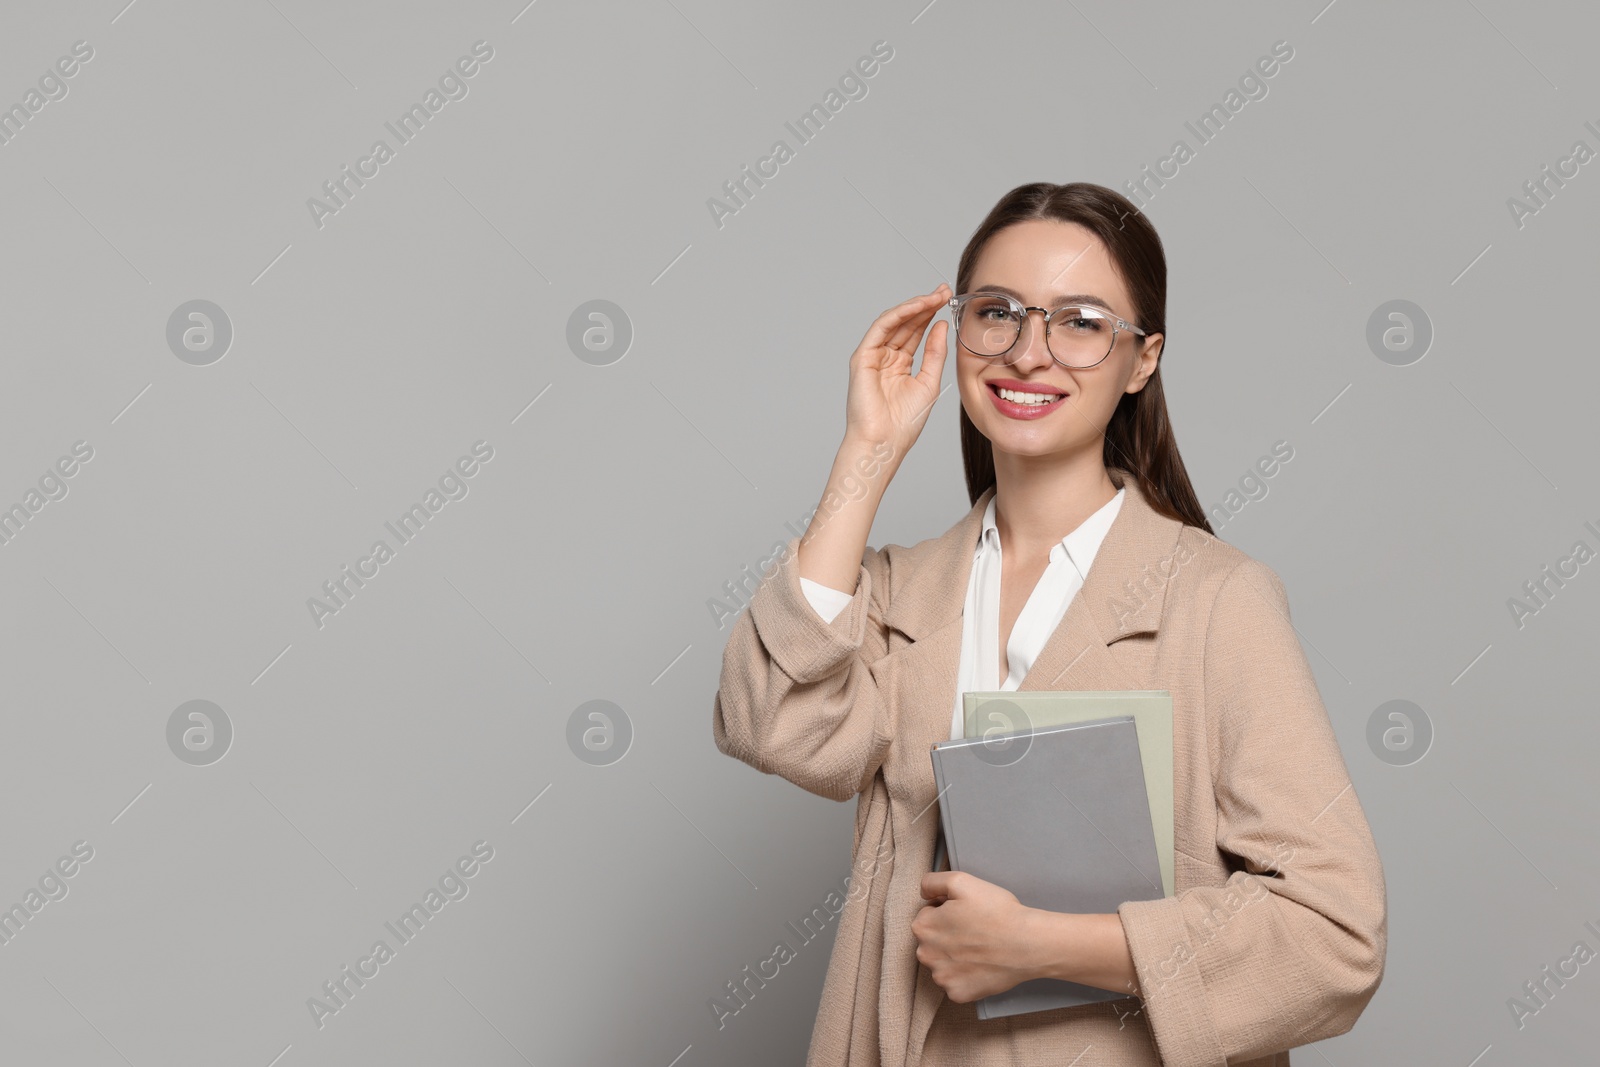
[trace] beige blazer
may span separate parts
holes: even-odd
[[[899,1067],[1060,1063],[1184,1067],[1288,1067],[1288,1048],[1347,1032],[1382,980],[1386,947],[1386,892],[1379,857],[1289,612],[1284,586],[1271,568],[1205,532],[1155,512],[1124,469],[1109,473],[1128,492],[1080,590],[1021,684],[1023,690],[1165,689],[1174,698],[1175,897],[1124,903],[1118,910],[1143,995],[983,1022],[972,1005],[950,1002],[918,959],[910,923],[921,906],[920,879],[930,868],[939,820],[929,746],[948,737],[958,669],[965,594],[989,489],[947,533],[913,545],[866,549],[854,599],[830,625],[823,622],[801,593],[793,537],[777,573],[763,582],[729,634],[714,705],[713,734],[718,750],[826,798],[857,801],[853,863],[806,1067]]]

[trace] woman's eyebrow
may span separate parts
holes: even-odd
[[[1057,307],[1068,304],[1081,303],[1093,304],[1110,309],[1112,306],[1110,302],[1093,294],[1058,294],[1050,306]],[[975,290],[998,292],[1012,297],[1023,303],[1027,303],[1026,298],[1017,291],[1001,285],[988,284],[990,285],[975,285]]]

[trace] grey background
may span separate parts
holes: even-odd
[[[817,1005],[831,931],[719,1029],[708,1003],[847,876],[853,812],[718,754],[709,723],[724,640],[709,603],[815,508],[843,422],[848,357],[876,313],[953,275],[961,245],[997,197],[1023,181],[1094,180],[1121,190],[1282,39],[1295,56],[1148,204],[1171,262],[1165,376],[1180,447],[1203,502],[1216,506],[1281,439],[1295,455],[1218,534],[1278,570],[1386,865],[1391,932],[1385,982],[1353,1032],[1294,1055],[1305,1063],[1565,1064],[1592,1057],[1600,979],[1591,963],[1519,1030],[1506,1002],[1600,923],[1594,846],[1595,646],[1600,564],[1590,563],[1519,629],[1506,602],[1600,523],[1590,333],[1599,164],[1591,163],[1520,229],[1506,202],[1600,123],[1593,7],[1498,0],[1199,5],[728,2],[363,4],[101,2],[7,7],[0,21],[0,105],[16,102],[80,39],[95,55],[0,153],[4,343],[0,398],[0,503],[9,509],[79,439],[95,454],[0,553],[3,612],[0,903],[11,907],[80,839],[95,854],[0,952],[0,1061],[75,1064],[801,1064]],[[965,511],[953,391],[946,393],[888,495],[871,542],[910,544],[942,532]],[[480,839],[495,850],[467,887],[319,1030],[305,1005]],[[481,439],[495,457],[320,630],[306,603]],[[321,229],[305,205],[481,39],[495,57]],[[719,229],[705,202],[759,157],[879,39],[895,54],[826,128]],[[1424,308],[1436,335],[1424,359],[1393,367],[1366,344],[1368,316],[1396,298]],[[220,705],[235,731],[223,760],[193,767],[167,748],[168,717],[196,698]],[[223,359],[193,367],[167,347],[168,316],[195,298],[221,306],[235,334]],[[1395,698],[1418,704],[1435,732],[1425,759],[1394,767],[1366,743],[1368,718]],[[621,306],[635,333],[623,358],[597,367],[568,348],[568,317],[596,298]],[[569,718],[589,700],[614,701],[634,731],[625,759],[596,767],[568,747]]]

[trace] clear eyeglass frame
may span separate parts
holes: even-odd
[[[1146,336],[1145,331],[1112,314],[1109,310],[1094,305],[1081,303],[1064,305],[1053,312],[1041,307],[1023,305],[1015,299],[1003,293],[980,290],[951,297],[947,304],[951,311],[957,344],[981,359],[1010,363],[1008,357],[1022,337],[1022,328],[1031,318],[1031,311],[1039,311],[1045,318],[1045,337],[1047,350],[1056,363],[1069,369],[1087,369],[1099,365],[1114,350],[1119,332],[1125,331],[1141,337]],[[1060,359],[1050,346],[1050,325],[1055,316],[1070,307],[1088,312],[1094,317],[1104,318],[1112,323],[1112,335],[1105,353],[1093,363],[1081,365],[1069,364]],[[1005,300],[1020,320],[1016,337],[1004,351],[994,354],[979,353],[967,347],[960,339],[960,316],[965,305],[977,296]]]

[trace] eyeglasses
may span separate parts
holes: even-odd
[[[973,354],[988,359],[1002,359],[1008,365],[1015,362],[1014,351],[1024,322],[1035,309],[1045,316],[1046,346],[1055,362],[1072,369],[1084,369],[1100,364],[1110,353],[1121,330],[1145,337],[1146,332],[1103,309],[1087,305],[1067,305],[1050,312],[1043,308],[1026,306],[1004,294],[976,292],[953,296],[948,303],[954,318],[958,343]]]

